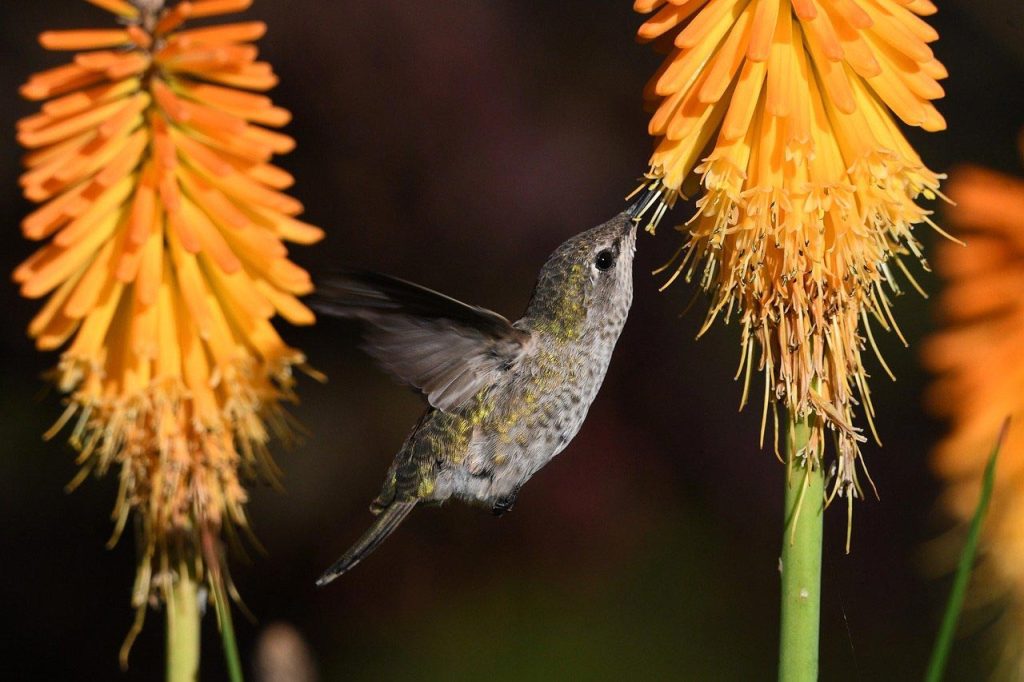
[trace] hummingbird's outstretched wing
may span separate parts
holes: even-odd
[[[468,305],[432,290],[399,279],[373,272],[352,270],[335,273],[318,282],[317,293],[309,299],[310,305],[323,314],[364,320],[370,327],[366,337],[368,353],[399,378],[423,391],[431,405],[442,410],[450,410],[476,394],[480,389],[495,382],[502,373],[514,367],[533,345],[531,333],[516,328],[503,316],[484,308]]]

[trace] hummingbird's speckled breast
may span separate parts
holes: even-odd
[[[563,299],[544,309],[556,311],[537,320],[528,315],[516,323],[517,328],[532,330],[536,346],[528,359],[507,376],[505,381],[481,392],[470,407],[455,419],[458,445],[448,466],[438,471],[431,498],[440,502],[453,495],[464,500],[490,506],[515,494],[528,479],[564,449],[579,431],[604,379],[616,341],[624,325],[632,297],[632,287],[610,308],[583,306],[583,282],[568,282],[561,290]],[[582,271],[570,274],[569,280],[587,275]]]

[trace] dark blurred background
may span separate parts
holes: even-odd
[[[381,374],[359,351],[356,327],[331,321],[282,333],[331,378],[325,386],[303,379],[296,414],[312,434],[294,450],[276,449],[288,491],[254,486],[249,513],[266,553],[233,559],[234,578],[256,621],[236,617],[242,655],[251,661],[260,632],[275,621],[289,623],[305,638],[323,680],[584,679],[768,680],[775,676],[782,466],[757,444],[759,406],[737,413],[741,387],[730,379],[738,359],[737,329],[718,326],[695,344],[702,306],[681,315],[693,292],[681,284],[660,295],[650,273],[679,244],[670,222],[639,245],[635,306],[603,388],[579,437],[524,490],[514,512],[502,518],[456,504],[416,514],[374,557],[327,590],[315,590],[313,580],[369,523],[367,508],[394,453],[423,407],[419,398]],[[569,235],[615,215],[644,167],[650,146],[639,91],[659,58],[632,38],[640,22],[627,1],[259,0],[247,15],[271,26],[261,50],[282,77],[274,99],[294,112],[298,150],[280,162],[298,177],[294,193],[329,236],[319,247],[293,249],[293,257],[315,274],[346,262],[393,273],[515,317],[524,308],[536,273],[548,252]],[[35,352],[23,331],[37,304],[24,302],[9,284],[0,289],[6,322],[0,329],[0,438],[0,669],[6,679],[160,679],[163,667],[163,618],[152,612],[124,676],[117,670],[117,650],[132,620],[129,595],[135,560],[130,537],[106,551],[116,480],[91,481],[69,496],[62,487],[76,472],[69,446],[40,440],[61,409],[40,376],[57,358]],[[950,581],[923,565],[921,546],[947,528],[934,506],[939,486],[928,470],[928,450],[944,429],[921,412],[920,395],[926,380],[914,350],[933,325],[928,303],[908,294],[896,310],[911,349],[889,336],[880,341],[899,382],[892,383],[869,357],[883,449],[871,443],[863,450],[881,496],[856,505],[852,554],[844,555],[845,512],[828,512],[821,678],[828,680],[903,680],[921,676]],[[1019,169],[1015,138],[1024,118],[1024,24],[1019,0],[947,3],[932,20],[943,37],[934,48],[951,73],[941,107],[950,130],[932,135],[909,133],[927,164],[941,172],[968,161],[1010,171]],[[20,151],[12,138],[15,119],[34,110],[15,95],[25,76],[61,60],[38,47],[33,36],[44,29],[103,26],[110,16],[77,0],[0,4],[0,130],[9,131],[0,156],[0,213],[6,226],[0,271],[8,272],[32,250],[17,228],[29,206],[17,193]],[[955,648],[952,679],[975,679],[984,665],[985,632],[968,631]],[[206,623],[203,680],[224,678],[216,630]],[[933,291],[941,284],[927,273],[922,280]],[[684,205],[671,218],[689,217]]]

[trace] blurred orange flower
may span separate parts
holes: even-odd
[[[46,49],[78,51],[70,63],[33,75],[20,91],[28,100],[43,101],[41,111],[18,122],[18,141],[29,150],[20,183],[27,198],[42,205],[22,221],[23,233],[31,240],[50,240],[14,271],[14,278],[26,298],[50,297],[28,328],[41,351],[67,346],[53,375],[69,406],[49,436],[68,424],[83,469],[74,483],[120,465],[120,489],[115,511],[116,539],[134,512],[141,528],[140,564],[132,599],[141,616],[150,597],[162,598],[174,572],[191,565],[223,596],[219,532],[227,524],[246,525],[242,473],[274,474],[266,447],[272,431],[288,433],[279,400],[293,398],[292,366],[305,362],[302,354],[284,343],[270,322],[276,313],[295,324],[313,324],[314,316],[297,298],[313,289],[309,275],[289,260],[284,240],[308,245],[322,238],[322,230],[294,219],[304,207],[283,192],[294,179],[269,159],[294,148],[292,138],[265,128],[286,125],[291,115],[254,91],[270,90],[278,81],[253,44],[267,29],[260,21],[182,29],[183,22],[245,10],[252,0],[196,0],[165,7],[163,0],[86,0],[118,17],[117,28],[44,32],[39,40]]]
[[[982,602],[1009,595],[1011,604],[1004,622],[1005,664],[1013,667],[1008,679],[1024,677],[1024,458],[1024,237],[1024,181],[986,170],[968,167],[951,174],[949,194],[954,203],[947,215],[969,246],[942,244],[936,251],[936,270],[949,281],[938,304],[946,327],[924,346],[924,362],[939,375],[927,395],[930,406],[951,420],[951,431],[935,449],[933,465],[947,485],[942,501],[957,521],[968,523],[978,502],[983,470],[1004,418],[1011,416],[1010,428],[999,456],[994,493],[983,530],[982,561],[975,573],[976,593]]]
[[[868,316],[884,329],[895,328],[890,297],[900,292],[892,269],[907,271],[900,256],[921,257],[921,246],[912,233],[915,223],[932,223],[915,199],[935,197],[940,178],[926,167],[899,130],[891,111],[908,124],[935,132],[946,124],[930,101],[944,95],[938,80],[948,75],[928,45],[939,36],[920,16],[936,11],[929,0],[635,0],[635,10],[654,13],[637,31],[641,41],[653,41],[669,53],[644,93],[653,114],[648,131],[657,141],[646,183],[650,231],[681,196],[699,193],[696,215],[678,228],[688,239],[665,269],[689,282],[696,278],[712,299],[704,331],[719,317],[737,316],[742,328],[740,375],[744,377],[744,405],[754,367],[765,374],[763,422],[770,402],[780,401],[793,417],[817,416],[808,451],[820,453],[826,427],[837,433],[838,453],[832,495],[861,496],[856,469],[860,431],[854,427],[854,408],[860,402],[870,423],[873,411],[861,354],[864,333],[873,347]]]

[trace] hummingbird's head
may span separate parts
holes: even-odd
[[[547,327],[551,332],[569,339],[578,338],[589,330],[614,329],[617,337],[631,304],[633,288],[632,275],[637,229],[636,221],[625,212],[607,222],[571,238],[561,245],[549,258],[542,269],[527,314],[536,324]]]

